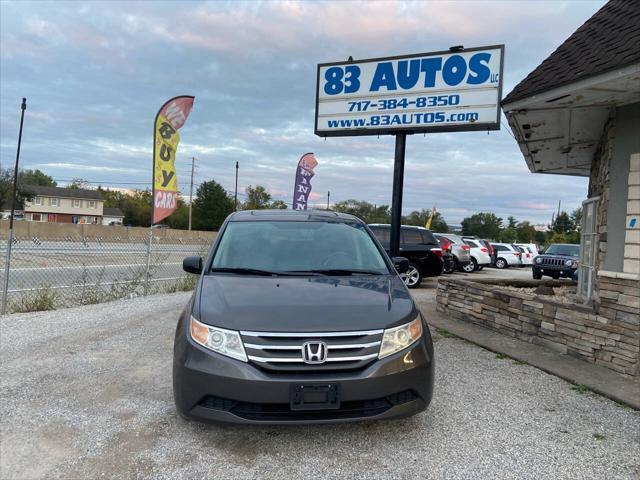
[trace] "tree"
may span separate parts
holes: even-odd
[[[501,230],[498,236],[499,241],[503,243],[515,243],[517,239],[517,234],[516,229],[512,228],[508,228]]]
[[[284,201],[280,200],[276,200],[271,203],[269,208],[274,209],[286,209],[288,208],[287,204]]]
[[[481,238],[494,239],[500,238],[499,237],[502,226],[502,219],[496,216],[494,213],[483,212],[464,218],[462,221],[462,235],[477,236]]]
[[[104,201],[104,207],[111,208],[118,208],[123,212],[124,216],[123,223],[127,225],[149,227],[151,222],[151,199],[152,195],[149,190],[136,190],[130,193],[124,193],[120,191],[103,190],[100,186],[97,190],[102,194]]]
[[[536,232],[535,228],[531,225],[529,221],[523,221],[518,224],[515,230],[517,235],[517,241],[520,243],[533,243],[536,237]]]
[[[47,175],[38,169],[34,170],[27,169],[19,172],[18,179],[18,184],[22,186],[27,185],[43,186],[54,187],[58,185],[51,176]]]
[[[507,228],[511,229],[515,229],[518,223],[515,217],[513,216],[509,216],[507,219],[508,223]]]
[[[178,197],[177,202],[177,207],[175,211],[168,217],[162,222],[166,224],[170,227],[175,229],[188,230],[188,206],[182,197]]]
[[[555,233],[564,234],[575,230],[574,225],[568,213],[564,211],[562,211],[554,218],[552,223],[548,228]]]
[[[334,204],[332,210],[353,215],[361,219],[367,223],[390,223],[390,211],[389,206],[385,205],[377,206],[368,202],[350,199],[342,202],[338,202]]]
[[[58,184],[49,176],[37,169],[33,170],[28,169],[18,171],[17,201],[16,208],[22,208],[25,201],[32,197],[27,188],[29,186],[50,186],[54,187]],[[9,208],[11,201],[11,196],[13,189],[13,169],[0,169],[0,208],[3,207]]]
[[[10,208],[11,195],[13,186],[13,174],[12,170],[8,169],[0,169],[0,209],[5,208]]]
[[[260,185],[253,187],[250,184],[246,189],[247,199],[242,207],[247,210],[260,209],[265,209],[270,208],[271,196],[264,186]]]
[[[408,225],[425,226],[428,219],[431,214],[431,210],[421,209],[423,210],[417,211],[418,210],[412,212],[407,216],[403,218],[403,224]],[[432,220],[430,229],[434,232],[447,233],[449,230],[448,226],[442,215],[437,210]]]
[[[227,216],[234,211],[234,202],[233,198],[229,197],[223,187],[213,180],[202,182],[202,184],[197,188],[196,197],[193,201],[192,212],[192,220],[193,228],[197,230],[217,230],[221,225]]]
[[[575,230],[579,231],[581,230],[582,222],[582,212],[583,212],[582,208],[578,208],[574,210],[573,210],[570,216],[571,221]]]
[[[84,179],[77,177],[76,177],[72,179],[72,181],[66,187],[66,188],[73,189],[86,189],[90,186],[90,182]]]

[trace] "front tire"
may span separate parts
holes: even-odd
[[[402,276],[404,282],[407,287],[411,289],[419,287],[422,282],[423,277],[421,272],[419,266],[414,263],[410,262],[409,266],[409,270]]]
[[[533,271],[533,273],[532,271],[533,279],[538,280],[542,279],[542,273]]]
[[[498,258],[495,263],[496,268],[500,269],[504,269],[508,267],[508,265],[505,259],[501,258]]]
[[[462,266],[462,270],[466,273],[471,273],[477,270],[478,270],[478,266],[477,261],[473,258],[471,258],[471,262],[463,267]]]

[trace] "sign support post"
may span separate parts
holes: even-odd
[[[406,133],[397,133],[395,136],[395,145],[394,168],[391,216],[390,251],[390,257],[399,256],[402,212],[403,183],[404,177],[405,154],[406,146]]]
[[[318,64],[316,82],[316,109],[314,133],[323,138],[331,137],[373,135],[395,135],[395,147],[389,254],[399,257],[401,238],[402,202],[406,140],[407,135],[423,133],[500,130],[504,45],[499,45],[465,48],[460,45],[442,51],[355,60],[351,57],[346,61],[331,62]],[[435,216],[435,206],[430,217]]]

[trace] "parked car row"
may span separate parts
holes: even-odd
[[[525,243],[514,244],[494,242],[476,237],[439,233],[433,233],[424,227],[403,225],[401,229],[400,248],[400,255],[409,259],[409,270],[402,277],[409,288],[418,288],[425,277],[432,277],[447,273],[460,272],[471,273],[491,266],[500,269],[531,266],[534,280],[546,275],[556,278],[575,278],[578,264],[579,245],[552,244],[543,255],[537,245]],[[390,235],[391,229],[389,224],[369,224],[370,229],[386,251],[390,251]],[[553,259],[554,255],[560,255],[561,259]]]
[[[400,240],[400,255],[409,259],[409,269],[403,276],[406,285],[410,288],[417,288],[425,277],[439,276],[443,273],[451,273],[455,271],[471,272],[491,264],[491,259],[488,253],[488,247],[480,243],[471,245],[459,235],[451,234],[433,233],[424,227],[414,226],[402,226]],[[385,250],[389,253],[390,247],[390,224],[369,224],[370,228]]]
[[[440,276],[444,268],[443,251],[437,239],[431,231],[423,227],[411,226],[402,226],[400,240],[400,255],[409,260],[409,270],[403,276],[406,285],[410,288],[417,288],[421,283],[424,277]],[[384,249],[389,253],[390,247],[390,234],[391,230],[389,224],[372,224],[368,226]]]

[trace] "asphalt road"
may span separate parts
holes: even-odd
[[[16,303],[26,295],[31,295],[34,290],[46,287],[54,291],[59,305],[69,306],[78,304],[76,292],[78,288],[93,287],[108,293],[113,285],[136,281],[146,277],[147,245],[142,242],[133,242],[123,243],[90,241],[86,243],[81,242],[20,240],[12,247],[11,266],[9,277],[9,305]],[[155,282],[168,284],[185,275],[182,269],[182,260],[187,255],[204,255],[209,245],[186,243],[159,244],[153,243],[150,264],[150,278]],[[0,244],[0,267],[4,264],[6,252],[6,241]],[[0,271],[0,277],[5,273],[3,267]]]
[[[142,263],[143,259],[131,259],[129,263],[104,264],[98,265],[35,267],[22,267],[11,269],[9,280],[9,292],[12,293],[30,289],[43,285],[47,285],[55,289],[72,289],[82,284],[91,285],[108,285],[114,282],[122,281],[143,275],[146,270],[146,263]],[[184,275],[182,268],[182,260],[166,262],[152,266],[152,279],[176,278]]]
[[[459,339],[435,334],[437,373],[434,401],[426,412],[403,421],[373,422],[333,426],[269,427],[212,426],[185,422],[175,415],[171,386],[172,338],[178,313],[187,300],[189,294],[179,293],[50,312],[6,316],[0,320],[0,479],[64,478],[71,479],[116,478],[215,478],[219,479],[292,478],[418,478],[477,479],[500,478],[537,479],[545,478],[638,479],[640,451],[640,414],[597,395],[573,390],[570,384],[527,365],[515,363]],[[415,293],[426,300],[433,296],[433,281]]]

